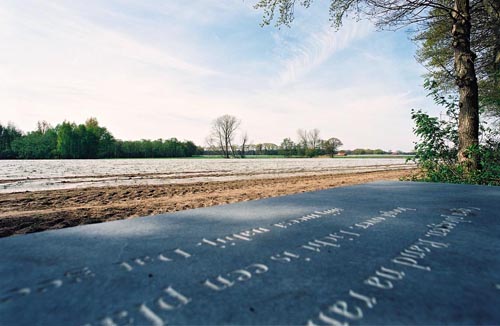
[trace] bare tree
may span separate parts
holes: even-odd
[[[245,154],[246,148],[248,141],[248,136],[247,132],[244,132],[241,138],[242,145],[241,146],[241,157],[244,158],[245,158]]]
[[[229,158],[230,155],[235,156],[234,152],[234,148],[232,144],[236,135],[236,132],[239,127],[241,122],[236,117],[229,115],[223,115],[214,120],[211,127],[211,132],[207,140],[208,143],[211,147],[220,149],[222,153],[225,158]]]
[[[464,163],[469,171],[479,169],[479,158],[475,155],[469,155],[469,149],[479,144],[479,114],[478,85],[475,67],[476,54],[471,50],[471,41],[472,17],[485,0],[415,0],[411,1],[401,0],[330,0],[330,15],[334,26],[338,28],[342,25],[344,18],[352,14],[356,17],[373,19],[380,28],[393,29],[409,25],[414,25],[420,28],[426,28],[426,22],[434,18],[432,9],[437,9],[452,22],[452,29],[450,33],[454,55],[455,83],[458,89],[459,97],[459,121],[458,125],[459,141],[458,161]],[[282,25],[289,26],[294,18],[295,3],[299,3],[307,9],[314,0],[260,0],[254,7],[264,11],[263,25],[267,25],[274,21],[277,26]],[[497,0],[489,1],[497,4]],[[498,9],[497,5],[492,7]]]
[[[314,156],[319,146],[321,141],[319,137],[320,133],[319,129],[315,128],[315,129],[309,131],[301,129],[297,129],[298,140],[298,144],[303,152],[302,155],[307,156]]]
[[[43,120],[44,121],[38,121],[37,124],[37,131],[42,134],[45,134],[48,130],[52,128],[52,127],[47,121]]]
[[[308,150],[308,146],[309,142],[308,138],[308,133],[306,130],[298,129],[297,132],[298,138],[298,142],[299,146],[301,146],[303,151],[303,155],[307,155],[306,154]]]
[[[320,133],[319,129],[315,128],[307,133],[307,136],[310,147],[313,151],[316,150],[319,145],[320,141],[319,135]]]

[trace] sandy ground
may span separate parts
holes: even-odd
[[[183,184],[128,186],[42,191],[6,194],[0,195],[0,237],[68,227],[85,224],[137,217],[237,202],[272,197],[381,180],[398,180],[411,174],[413,170],[398,170],[341,174],[285,177],[281,178]]]

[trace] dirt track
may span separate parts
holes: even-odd
[[[284,195],[302,192],[363,183],[379,180],[398,180],[414,172],[411,169],[344,174],[285,177],[281,178],[183,184],[174,184],[154,186],[126,186],[30,192],[6,194],[0,195],[0,237],[80,225],[178,211],[182,210]]]

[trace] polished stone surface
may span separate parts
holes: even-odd
[[[500,188],[475,186],[400,182],[378,182],[368,184],[127,220],[78,227],[0,239],[0,325],[140,325],[193,324],[306,324],[312,325],[383,324],[499,324],[500,317]]]

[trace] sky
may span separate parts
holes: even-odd
[[[93,116],[117,138],[125,140],[169,138],[192,141],[203,146],[213,120],[226,113],[241,119],[241,131],[246,131],[252,143],[269,142],[279,144],[285,138],[297,139],[297,129],[319,129],[321,138],[338,137],[344,144],[343,149],[366,148],[411,151],[415,138],[412,133],[411,109],[421,109],[435,115],[438,110],[422,89],[424,69],[414,58],[416,48],[406,31],[377,31],[369,21],[346,20],[339,32],[332,28],[328,15],[328,1],[317,1],[308,9],[298,9],[292,27],[261,26],[263,12],[253,9],[256,0],[89,0],[83,1],[1,0],[0,5],[0,123],[12,122],[23,131],[34,130],[39,119],[55,125],[65,120],[80,123]]]

